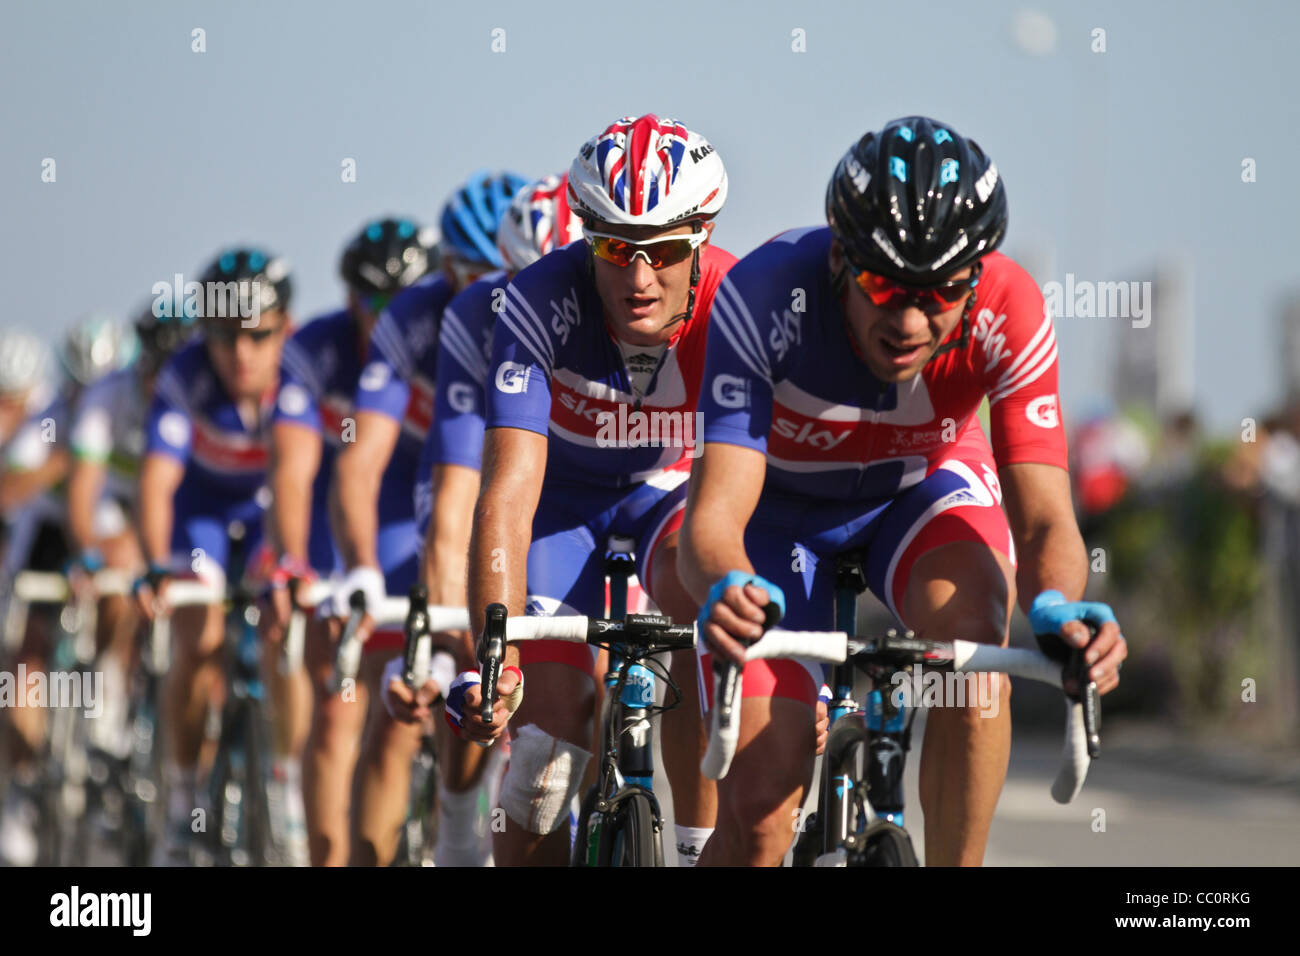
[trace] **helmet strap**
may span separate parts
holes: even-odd
[[[972,289],[964,307],[961,318],[961,333],[957,339],[940,346],[927,360],[926,365],[939,355],[953,349],[964,349],[968,346],[970,337],[970,316],[977,298],[977,289]]]

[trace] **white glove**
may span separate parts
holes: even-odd
[[[349,571],[335,588],[332,594],[320,603],[317,608],[317,615],[321,617],[347,617],[350,613],[350,596],[359,589],[364,594],[366,606],[372,613],[381,607],[386,596],[386,587],[383,572],[378,568],[367,566],[359,566]]]

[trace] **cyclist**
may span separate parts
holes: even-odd
[[[829,226],[788,231],[749,254],[731,271],[715,299],[701,405],[706,418],[704,455],[693,479],[679,562],[683,580],[701,606],[699,620],[713,653],[740,663],[743,641],[759,637],[765,604],[776,603],[790,629],[830,629],[835,553],[869,545],[866,575],[875,595],[921,637],[1004,643],[1016,594],[1039,634],[1054,632],[1069,646],[1086,646],[1091,675],[1103,693],[1114,688],[1125,645],[1108,607],[1078,602],[1087,580],[1087,559],[1071,505],[1065,439],[1057,398],[1057,354],[1050,313],[1030,276],[996,249],[1005,234],[1008,202],[996,167],[979,146],[943,123],[914,115],[863,136],[840,160],[825,195]],[[739,747],[729,775],[718,786],[718,825],[702,863],[778,865],[794,837],[790,821],[802,803],[813,767],[813,703],[823,670],[781,660],[745,668]],[[934,708],[928,718],[919,779],[929,864],[979,864],[1009,757],[1009,708],[985,720],[973,706]],[[975,415],[983,398],[991,402],[992,451]],[[1101,627],[1090,644],[1083,620]],[[1009,685],[1000,677],[1000,701],[1005,705]]]
[[[110,327],[94,331],[98,334],[68,337],[88,344],[76,350],[80,361],[69,361],[70,349],[65,349],[65,360],[79,380],[88,383],[80,393],[72,420],[71,443],[73,462],[67,490],[68,531],[73,554],[67,570],[75,590],[94,600],[93,574],[107,567],[135,577],[144,567],[132,522],[140,458],[144,448],[144,419],[157,373],[165,360],[193,333],[193,318],[180,312],[173,319],[170,302],[147,306],[135,319],[130,336],[123,336]],[[126,681],[137,620],[130,603],[120,595],[99,597],[96,641],[105,682],[105,713],[93,725],[96,745],[121,757],[128,740],[125,733]],[[123,366],[98,377],[93,371],[115,365]],[[128,359],[109,360],[114,352],[125,352]]]
[[[353,399],[374,326],[390,298],[426,275],[433,252],[434,234],[406,218],[383,218],[367,223],[343,250],[339,269],[347,288],[347,306],[307,322],[285,345],[273,427],[270,484],[274,497],[268,515],[278,555],[267,635],[278,642],[287,624],[291,608],[286,584],[295,579],[304,584],[335,572],[339,560],[329,532],[328,503],[335,462],[346,441],[354,439]],[[293,698],[297,725],[279,745],[289,754],[307,753],[302,778],[310,859],[314,865],[345,865],[349,851],[348,796],[364,710],[327,691],[331,651],[323,617],[312,621],[306,651],[308,669],[291,684],[278,677],[270,683],[273,690]],[[381,526],[405,522],[409,508],[409,481],[397,466],[382,473],[378,514]],[[288,783],[298,786],[298,764],[291,760],[285,764]]]
[[[495,243],[496,226],[513,196],[528,181],[515,174],[478,171],[452,193],[440,215],[441,274],[429,274],[393,298],[376,323],[355,395],[355,438],[337,455],[335,479],[330,490],[331,525],[347,571],[334,596],[337,634],[351,594],[360,589],[372,608],[387,594],[404,595],[416,577],[421,530],[415,523],[413,493],[420,451],[431,421],[439,328],[444,307],[456,292],[501,264]],[[355,865],[387,864],[395,853],[408,799],[410,765],[419,747],[419,727],[384,721],[380,682],[385,664],[402,648],[402,631],[396,627],[368,635],[359,678],[365,690],[351,695],[368,716],[353,786],[351,862]],[[361,629],[367,635],[372,625],[368,619]]]
[[[474,501],[478,492],[483,430],[484,393],[496,314],[494,304],[502,301],[509,278],[553,249],[581,238],[580,220],[571,214],[566,199],[567,175],[546,177],[519,191],[499,224],[496,243],[505,267],[480,278],[453,299],[444,310],[438,343],[435,412],[421,455],[415,496],[417,521],[427,527],[422,562],[432,604],[462,607],[466,599],[466,559]],[[441,720],[437,732],[443,771],[438,802],[442,815],[434,861],[441,866],[484,866],[491,859],[491,844],[480,783],[484,778],[485,751],[452,734]],[[410,722],[428,717],[429,707],[449,690],[456,671],[474,667],[474,655],[468,632],[435,635],[435,645],[451,652],[428,682],[413,695],[399,677],[402,658],[393,658],[385,672],[385,704],[395,719]]]
[[[501,601],[514,614],[602,613],[604,544],[612,532],[634,538],[638,579],[662,612],[682,621],[693,618],[697,606],[676,580],[675,551],[694,445],[694,421],[710,302],[734,256],[709,244],[714,219],[727,197],[727,179],[721,158],[709,142],[677,121],[650,115],[618,120],[584,144],[569,171],[567,203],[582,220],[586,241],[558,250],[518,274],[507,290],[488,368],[482,483],[474,517],[468,577],[470,619],[481,633],[485,604]],[[528,693],[519,711],[500,800],[509,821],[494,843],[497,864],[562,864],[569,854],[568,829],[561,827],[590,759],[594,702],[592,655],[583,646],[531,641],[525,648],[510,647],[499,691],[508,698],[527,669]],[[665,717],[662,749],[673,792],[681,856],[689,863],[712,823],[711,789],[701,784],[698,769],[702,737],[695,691],[695,656],[676,654],[671,665],[686,702]],[[479,741],[502,735],[507,712],[503,702],[491,727],[476,716],[481,687],[464,688],[464,732]],[[663,427],[652,444],[645,420]]]
[[[160,371],[147,419],[146,446],[138,488],[140,536],[148,571],[136,584],[140,610],[152,619],[157,601],[165,605],[168,582],[177,575],[192,575],[224,591],[230,544],[227,530],[234,521],[243,524],[245,567],[254,567],[261,536],[270,423],[283,344],[288,331],[291,284],[287,263],[257,248],[230,248],[219,255],[201,275],[200,339],[180,350]],[[163,721],[171,732],[165,775],[169,784],[168,825],[159,849],[161,859],[177,863],[189,855],[192,811],[198,806],[197,769],[208,703],[219,693],[223,677],[220,651],[224,637],[223,606],[178,607],[172,619],[173,650],[163,694]]]
[[[8,621],[8,595],[15,573],[25,568],[38,571],[60,571],[67,555],[60,508],[49,490],[65,478],[70,461],[63,432],[66,422],[66,406],[56,387],[53,355],[47,345],[33,335],[14,329],[0,330],[0,515],[4,523],[3,549],[0,553],[0,621]],[[45,709],[41,707],[0,707],[0,762],[11,770],[0,822],[0,859],[11,865],[32,865],[37,858],[36,823],[39,811],[34,792],[37,773],[35,758],[45,738]],[[48,659],[48,621],[32,613],[9,665],[14,672],[43,673]]]

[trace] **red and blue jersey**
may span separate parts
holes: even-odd
[[[587,243],[579,241],[551,253],[517,274],[508,286],[495,328],[486,394],[486,427],[516,427],[549,436],[547,477],[611,487],[626,487],[644,482],[674,484],[687,475],[695,446],[694,419],[704,361],[708,313],[718,286],[736,257],[709,244],[702,250],[693,316],[678,326],[638,404],[624,354],[605,325],[601,301],[589,272]]]
[[[366,364],[359,377],[355,394],[355,408],[359,411],[373,411],[384,415],[401,424],[402,434],[399,443],[407,454],[408,468],[414,468],[433,417],[437,348],[442,313],[453,294],[452,286],[443,275],[435,273],[424,277],[395,296],[381,315],[372,333]]]
[[[147,418],[146,454],[166,454],[185,465],[185,485],[226,500],[251,498],[265,480],[269,455],[269,426],[276,390],[267,391],[255,420],[246,421],[220,381],[212,365],[205,344],[200,340],[181,349],[160,372]]]
[[[291,422],[307,427],[322,437],[322,455],[313,490],[313,509],[324,512],[336,456],[343,446],[346,423],[354,414],[353,404],[362,370],[360,331],[357,321],[347,308],[311,320],[295,332],[285,344],[281,364],[281,383],[272,423]],[[384,470],[379,499],[379,519],[382,524],[409,517],[414,465],[410,441],[399,441],[389,467]]]
[[[964,456],[989,459],[988,446],[976,414],[985,395],[989,398],[993,456],[999,466],[1032,461],[1066,467],[1066,440],[1057,401],[1057,350],[1051,317],[1032,278],[1012,260],[996,252],[985,257],[967,345],[938,355],[913,379],[900,384],[881,384],[856,354],[828,265],[831,230],[816,227],[786,231],[746,256],[728,274],[716,296],[710,320],[708,354],[700,406],[705,418],[705,441],[737,444],[767,454],[766,491],[819,499],[868,501],[891,497],[921,482],[947,459]],[[959,340],[960,324],[944,341]]]

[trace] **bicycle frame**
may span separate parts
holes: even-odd
[[[652,670],[639,662],[645,651],[612,642],[609,653],[609,664],[603,680],[606,692],[600,717],[599,768],[595,787],[596,801],[586,822],[585,832],[578,832],[577,839],[585,841],[586,852],[581,856],[589,866],[598,865],[599,835],[605,818],[631,792],[644,792],[649,798],[653,812],[656,840],[662,831],[662,815],[653,787],[654,766],[653,751],[653,731],[648,712],[656,700],[657,682]],[[631,554],[615,552],[606,557],[610,594],[608,617],[616,619],[626,617],[628,580],[632,573]]]
[[[865,827],[881,819],[902,828],[904,824],[903,770],[911,741],[911,726],[903,707],[877,685],[869,692],[866,711],[852,698],[856,670],[851,662],[833,666],[830,682],[833,697],[828,706],[829,730],[824,756],[819,806],[822,816],[823,854],[863,849],[859,838]],[[836,560],[835,629],[853,637],[856,633],[856,599],[867,588],[858,553],[849,553]],[[866,746],[865,785],[854,785],[847,766],[864,742]],[[864,810],[856,828],[851,828],[855,801]]]

